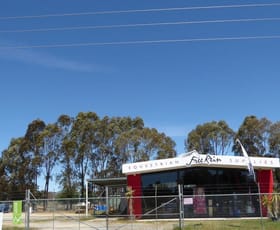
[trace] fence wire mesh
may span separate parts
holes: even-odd
[[[270,215],[271,207],[269,210],[261,205],[264,201],[264,197],[269,197],[280,196],[280,194],[250,194],[194,195],[190,196],[186,195],[180,198],[180,193],[176,196],[172,195],[156,196],[144,196],[127,198],[127,196],[89,197],[87,206],[85,200],[77,199],[36,199],[24,200],[22,203],[22,223],[15,225],[26,229],[41,229],[45,230],[54,229],[94,229],[98,230],[111,229],[118,230],[157,229],[157,230],[182,228],[189,229],[201,229],[211,219],[220,222],[220,228],[212,222],[207,229],[243,229],[243,222],[240,218],[256,219],[258,226],[253,229],[266,229],[264,222],[265,218]],[[2,201],[0,205],[0,211],[3,212],[3,229],[14,226],[13,219],[13,201]],[[137,200],[141,200],[141,213],[136,213],[136,210],[129,210],[129,198],[133,201]],[[278,207],[279,208],[280,201],[279,199]],[[86,207],[89,209],[86,213]],[[234,221],[228,222],[229,219]],[[26,221],[29,221],[28,226]]]

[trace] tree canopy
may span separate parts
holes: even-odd
[[[212,121],[198,126],[193,130],[189,133],[185,143],[186,148],[188,151],[195,150],[203,154],[225,155],[228,151],[232,143],[234,135],[234,132],[228,125],[225,121]]]
[[[26,133],[23,137],[13,139],[7,149],[3,151],[0,163],[0,171],[2,175],[0,179],[0,183],[7,185],[5,190],[17,191],[21,191],[23,196],[25,189],[31,189],[34,193],[38,188],[37,179],[40,177],[45,179],[44,193],[45,199],[47,196],[51,179],[56,179],[61,186],[61,195],[65,197],[72,197],[77,196],[78,191],[82,197],[85,191],[85,178],[101,178],[122,176],[121,167],[123,163],[133,162],[170,157],[176,156],[175,146],[175,142],[169,137],[153,128],[145,127],[144,122],[140,117],[133,118],[127,117],[110,117],[106,116],[101,119],[95,112],[81,112],[75,117],[70,117],[66,115],[61,115],[56,122],[49,124],[45,124],[43,120],[38,119],[33,121],[28,125]],[[53,170],[58,169],[55,174]]]
[[[199,125],[188,134],[185,143],[186,151],[196,150],[202,154],[210,154],[225,155],[233,153],[237,155],[243,154],[242,153],[240,146],[235,140],[239,139],[247,151],[249,156],[274,156],[279,157],[280,151],[280,123],[278,122],[274,123],[266,118],[258,118],[252,115],[244,118],[242,123],[236,132],[232,130],[225,121],[215,121],[209,122]]]
[[[271,151],[269,147],[269,140],[271,128],[270,129],[272,122],[265,118],[258,119],[256,116],[246,116],[243,122],[236,133],[235,138],[235,139],[238,138],[242,143],[244,147],[247,151],[249,156],[262,156],[269,153]],[[234,144],[233,149],[234,152],[240,154],[241,152],[240,146],[236,144]]]
[[[31,189],[33,193],[38,192],[38,177],[45,180],[42,196],[47,197],[51,180],[56,180],[60,187],[60,196],[70,198],[85,194],[85,178],[102,178],[122,176],[122,164],[150,160],[176,157],[175,143],[172,139],[154,128],[146,127],[143,120],[139,117],[99,117],[95,112],[80,112],[74,117],[62,114],[54,123],[46,124],[43,120],[37,119],[28,124],[25,135],[21,137],[16,137],[11,140],[9,146],[2,153],[0,160],[0,185],[2,189],[0,199],[24,199],[25,189]],[[234,141],[238,138],[242,143],[250,156],[280,156],[280,122],[272,122],[266,118],[258,118],[254,116],[246,116],[236,132],[224,120],[207,122],[196,126],[192,131],[188,133],[185,142],[186,151],[196,150],[202,154],[226,155],[230,153],[241,155],[240,146]],[[276,177],[280,179],[280,175],[278,171]]]

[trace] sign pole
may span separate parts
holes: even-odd
[[[0,212],[0,230],[2,230],[3,216],[3,212]]]

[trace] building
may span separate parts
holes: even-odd
[[[255,157],[248,158],[240,156],[200,155],[195,150],[175,158],[156,160],[134,163],[124,164],[122,168],[123,173],[127,176],[127,185],[133,190],[133,213],[137,218],[154,217],[165,218],[178,217],[179,207],[178,198],[180,186],[183,194],[183,202],[184,217],[188,218],[205,217],[253,217],[263,215],[267,215],[265,208],[261,206],[260,197],[260,193],[273,193],[273,172],[275,168],[280,168],[279,158]],[[251,169],[250,165],[253,165],[253,172]]]

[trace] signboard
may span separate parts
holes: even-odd
[[[191,151],[191,152],[183,154],[180,157],[156,160],[140,162],[135,163],[123,164],[122,169],[123,174],[137,174],[154,172],[168,170],[184,168],[189,167],[208,167],[231,168],[247,168],[248,164],[248,158],[241,156],[228,156],[220,155],[200,154],[196,151]],[[256,157],[249,157],[252,164],[255,169],[267,169],[280,168],[280,163],[278,158]]]
[[[0,212],[0,230],[2,230],[3,216],[3,212]]]
[[[13,224],[21,224],[22,222],[22,201],[13,201]]]
[[[192,205],[193,203],[193,198],[184,198],[184,205]]]
[[[208,165],[216,163],[218,163],[222,162],[222,160],[219,156],[207,154],[208,155],[193,154],[189,161],[186,162],[186,166],[190,166],[198,164],[203,165]]]

